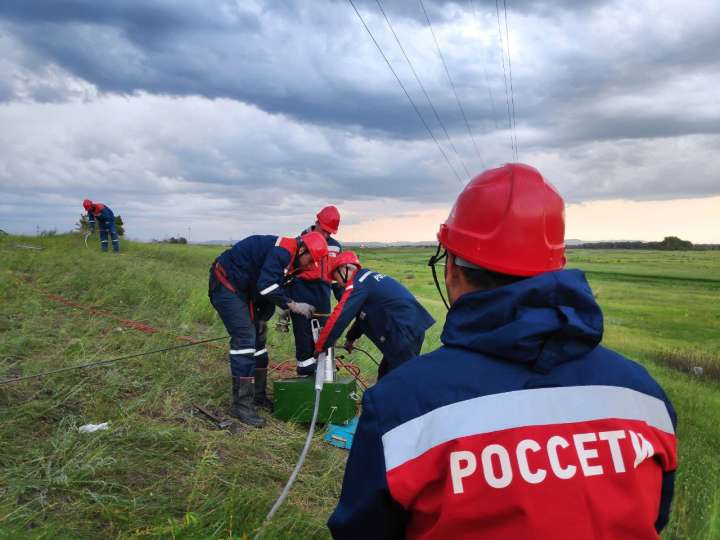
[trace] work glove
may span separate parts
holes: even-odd
[[[348,353],[352,353],[352,352],[354,348],[354,341],[352,340],[346,340],[345,345],[344,343],[343,347]]]
[[[314,306],[307,303],[299,302],[288,302],[288,309],[294,313],[301,315],[307,318],[311,318],[315,310]]]

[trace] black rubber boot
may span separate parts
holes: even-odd
[[[244,423],[253,427],[260,428],[265,425],[265,421],[258,413],[254,403],[254,382],[252,378],[248,377],[233,377],[233,404],[227,413]]]
[[[255,392],[254,397],[254,403],[258,406],[266,409],[272,412],[273,410],[273,402],[267,395],[266,386],[267,388],[267,375],[268,371],[267,368],[255,368],[255,379],[254,388]]]

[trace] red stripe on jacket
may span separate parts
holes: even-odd
[[[328,337],[329,336],[342,313],[342,311],[348,298],[352,292],[354,287],[353,283],[353,279],[356,269],[350,277],[349,282],[350,284],[346,286],[345,290],[339,302],[328,319],[320,334],[315,347],[315,352],[319,353],[323,351]]]

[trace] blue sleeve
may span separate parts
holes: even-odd
[[[367,298],[367,290],[365,287],[352,284],[346,288],[342,298],[333,311],[326,323],[317,341],[315,348],[316,352],[321,351],[327,347],[333,345],[340,336],[344,330],[357,315],[360,311]]]
[[[275,245],[268,254],[261,269],[257,284],[257,288],[260,295],[273,303],[282,309],[287,309],[287,304],[292,300],[287,296],[283,285],[285,278],[285,268],[290,264],[291,258],[291,254],[284,248]]]
[[[384,455],[376,410],[372,398],[372,391],[367,391],[363,399],[363,410],[352,445],[346,468],[339,503],[327,523],[333,538],[347,540],[378,540],[403,538],[409,514],[404,508],[391,497],[386,478]]]
[[[360,338],[363,334],[363,330],[357,319],[352,327],[348,331],[346,335],[346,340],[354,341]]]
[[[94,232],[95,228],[95,219],[94,215],[90,212],[88,212],[87,216],[88,218],[89,230],[91,233]]]
[[[669,520],[672,500],[674,495],[675,471],[663,472],[660,502],[658,516],[655,525],[656,530],[659,534],[667,524]],[[674,430],[677,432],[677,416],[674,408],[668,398],[664,395],[664,400],[670,416]]]

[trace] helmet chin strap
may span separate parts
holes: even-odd
[[[429,267],[430,265],[435,285],[442,300],[445,306],[448,311],[450,310],[450,306],[443,293],[441,289],[437,275],[436,268],[436,264],[441,261],[447,257],[447,251],[439,242],[437,248],[435,255],[431,256],[428,262]]]

